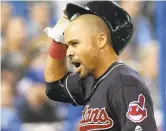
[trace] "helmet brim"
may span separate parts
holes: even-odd
[[[68,5],[67,3],[66,10],[66,14],[69,20],[71,20],[72,17],[77,13],[81,14],[79,15],[88,14],[95,14],[95,13],[85,8],[78,5],[77,5],[70,3]]]

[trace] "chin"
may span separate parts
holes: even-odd
[[[88,72],[82,72],[82,70],[79,74],[80,77],[83,78],[88,77],[89,76]]]
[[[88,76],[88,75],[81,73],[79,73],[80,78],[84,78]]]

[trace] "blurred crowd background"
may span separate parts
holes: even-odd
[[[10,1],[6,2],[4,0],[1,4],[1,108],[1,130],[6,131],[77,131],[77,124],[81,116],[82,107],[74,107],[71,105],[52,101],[47,98],[45,94],[45,88],[43,72],[47,55],[47,50],[51,41],[42,30],[48,26],[54,26],[62,13],[63,8],[65,7],[66,1],[50,1],[46,2],[20,1]],[[159,97],[158,74],[158,54],[159,48],[158,41],[156,40],[154,16],[154,2],[141,2],[131,1],[129,2],[123,1],[116,2],[131,15],[134,25],[134,33],[131,42],[121,55],[121,60],[123,61],[135,69],[141,74],[149,88],[153,99],[156,120],[159,128],[161,127],[161,115]],[[80,1],[75,3],[85,4],[87,1]],[[71,71],[73,68],[69,63],[68,65]]]

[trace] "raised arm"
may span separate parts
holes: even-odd
[[[84,101],[84,97],[82,81],[78,74],[69,72],[68,71],[66,63],[66,45],[63,44],[63,33],[69,22],[63,15],[58,21],[54,28],[46,28],[45,31],[49,37],[51,37],[53,40],[50,46],[45,68],[45,72],[46,90],[46,94],[51,100],[69,103],[71,103],[74,105],[82,105]]]
[[[69,24],[69,20],[64,16],[62,16],[58,21],[56,25],[52,29],[48,27],[45,30],[45,31],[49,37],[53,38],[53,40],[51,44],[49,49],[49,53],[47,58],[45,70],[45,78],[46,82],[51,82],[56,81],[64,77],[68,70],[67,71],[66,60],[66,47],[63,43],[63,33],[65,29],[68,25]]]

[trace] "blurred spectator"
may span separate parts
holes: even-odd
[[[120,6],[126,10],[130,15],[132,19],[134,27],[134,32],[133,36],[131,40],[131,43],[128,48],[131,54],[136,54],[134,55],[130,55],[131,57],[130,59],[138,60],[138,57],[137,57],[139,53],[138,50],[139,47],[145,46],[149,44],[153,41],[153,35],[150,22],[149,21],[147,18],[148,17],[143,16],[143,7],[144,3],[141,1],[120,1]]]
[[[46,122],[55,122],[56,118],[54,114],[54,108],[48,103],[47,98],[45,95],[45,85],[41,83],[34,83],[26,90],[26,94],[24,98],[22,98],[22,104],[18,105],[20,106],[18,107],[20,116],[23,122],[28,123]]]
[[[27,1],[9,1],[8,3],[12,5],[13,9],[12,12],[13,16],[24,17],[25,20],[27,20],[28,16],[28,10],[29,2]]]
[[[12,13],[11,15],[12,11],[12,6],[7,2],[2,2],[1,5],[1,35],[2,41],[7,28],[9,20],[10,20]],[[1,43],[3,44],[3,40]]]
[[[141,67],[140,66],[140,62],[137,60],[139,59],[138,57],[136,61],[136,59],[132,58],[130,58],[134,55],[135,57],[139,55],[134,53],[134,54],[132,54],[131,49],[131,47],[127,47],[121,54],[120,56],[120,60],[124,61],[125,63],[129,65],[133,68],[137,70],[139,73],[139,71]]]
[[[157,77],[158,77],[157,71],[158,69],[158,47],[154,41],[153,44],[149,45],[145,46],[147,47],[142,48],[141,47],[139,51],[140,53],[140,64],[142,68],[140,70],[140,74],[143,76],[144,80],[148,87],[151,93],[154,104],[154,109],[159,109],[159,100],[158,95],[159,97]]]
[[[29,7],[30,19],[28,22],[28,28],[27,26],[28,34],[28,38],[32,40],[31,41],[29,45],[29,49],[28,51],[32,54],[34,54],[31,56],[34,56],[41,53],[42,52],[46,52],[49,46],[49,43],[51,43],[51,39],[49,39],[45,33],[44,34],[43,30],[51,21],[52,20],[50,10],[50,2],[32,2],[31,5],[31,7]]]
[[[10,85],[10,84],[6,82],[2,82],[1,91],[1,99],[2,97],[1,102],[1,131],[21,131],[21,125],[22,123],[19,117],[17,112],[13,107],[14,94],[14,90]]]
[[[48,3],[44,2],[33,2],[32,7],[28,8],[30,9],[30,22],[28,24],[28,35],[31,37],[35,37],[33,36],[41,35],[39,34],[44,31],[42,30],[47,26],[49,25],[50,19],[50,7]]]
[[[1,63],[2,69],[5,68],[6,68],[10,69],[16,73],[15,76],[15,77],[19,77],[22,72],[24,69],[27,62],[27,53],[26,49],[27,44],[26,37],[24,21],[22,18],[17,17],[13,17],[9,22],[8,27],[6,31],[4,42],[4,43],[2,47],[2,65]]]
[[[32,37],[34,38],[32,39],[30,44],[29,47],[28,51],[32,54],[33,54],[32,56],[32,60],[34,56],[40,54],[44,52],[48,52],[47,51],[52,40],[53,39],[48,38],[44,32],[40,32],[40,35]]]
[[[44,84],[44,62],[46,59],[47,54],[45,53],[41,53],[41,51],[38,55],[34,56],[28,68],[27,69],[26,75],[25,73],[24,76],[19,82],[18,80],[17,89],[18,93],[23,96],[26,95],[27,92],[25,91],[30,87],[32,87],[30,86],[34,84],[32,83],[40,83]]]
[[[46,55],[45,53],[41,53],[36,56],[35,55],[31,63],[27,72],[23,78],[18,82],[17,90],[20,96],[16,104],[19,111],[20,116],[23,121],[24,122],[28,123],[41,122],[55,122],[56,120],[55,111],[52,105],[49,103],[47,98],[45,94],[44,73],[43,75],[44,66],[44,62],[46,59]]]
[[[5,67],[5,70],[4,67],[1,71],[1,82],[3,83],[7,83],[12,87],[14,87],[17,81],[17,77],[16,77],[15,73],[18,73],[16,71],[12,71],[12,70]]]

